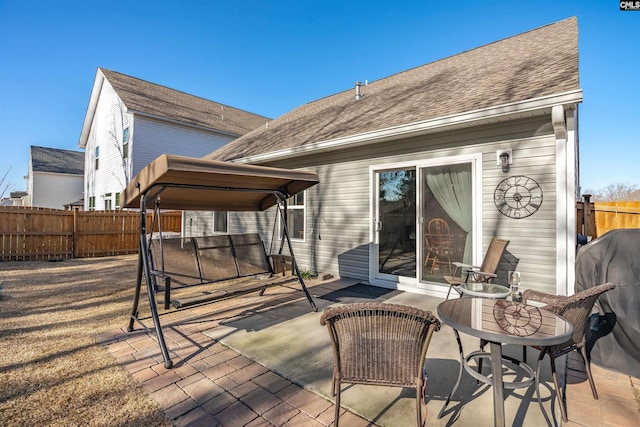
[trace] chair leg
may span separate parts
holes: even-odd
[[[586,346],[582,346],[581,350],[581,354],[583,358],[585,366],[585,370],[590,384],[593,396],[595,400],[598,400],[598,396],[593,378],[591,372],[590,365],[590,361],[587,359]]]
[[[422,427],[421,409],[421,405],[422,391],[423,388],[420,384],[416,389],[416,403],[417,409],[416,407],[417,413],[417,425],[418,427]]]
[[[482,372],[483,359],[481,356],[478,360],[478,373],[481,374]],[[484,349],[486,345],[488,342],[483,339],[481,339],[480,342],[480,351],[484,351]],[[479,384],[480,382],[478,379],[477,383]]]
[[[552,354],[549,353],[551,366],[552,376],[556,393],[557,400],[560,407],[563,422],[568,422],[566,407],[564,403],[564,397],[561,388],[560,388],[556,370],[555,359]]]
[[[433,259],[430,271],[430,274],[433,274],[433,272],[437,263],[439,263],[439,256],[437,253]]]
[[[336,381],[337,385],[338,386],[336,390],[335,408],[334,423],[334,427],[338,427],[339,423],[340,411],[340,404],[341,390],[341,386],[340,381]]]

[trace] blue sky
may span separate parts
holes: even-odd
[[[354,81],[374,80],[573,16],[579,17],[580,81],[585,97],[579,108],[581,179],[583,189],[599,189],[616,182],[640,186],[640,109],[637,104],[640,98],[640,11],[620,11],[618,0],[574,1],[378,1],[279,1],[259,0],[211,1],[113,0],[108,2],[72,1],[0,0],[0,177],[11,167],[7,180],[13,184],[12,191],[25,189],[30,145],[76,150],[97,67],[103,67],[272,118],[283,114],[301,104],[353,87]]]

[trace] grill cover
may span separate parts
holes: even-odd
[[[588,331],[588,347],[591,347],[591,361],[598,365],[625,374],[640,378],[640,229],[619,229],[610,231],[581,248],[576,259],[576,292],[607,282],[615,283],[616,287],[600,296],[598,303],[601,318],[597,329]]]

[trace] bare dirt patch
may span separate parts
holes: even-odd
[[[0,425],[5,426],[152,426],[171,426],[157,405],[95,339],[97,334],[126,326],[129,319],[136,277],[137,255],[115,257],[67,260],[60,262],[0,262],[0,379]]]

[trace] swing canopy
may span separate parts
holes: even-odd
[[[319,182],[317,174],[312,172],[224,162],[164,154],[155,159],[137,174],[123,192],[121,198],[123,208],[140,208],[141,197],[144,193],[146,207],[152,206],[159,195],[162,209],[228,211],[263,211],[279,203],[277,193],[281,193],[286,199],[315,185]]]

